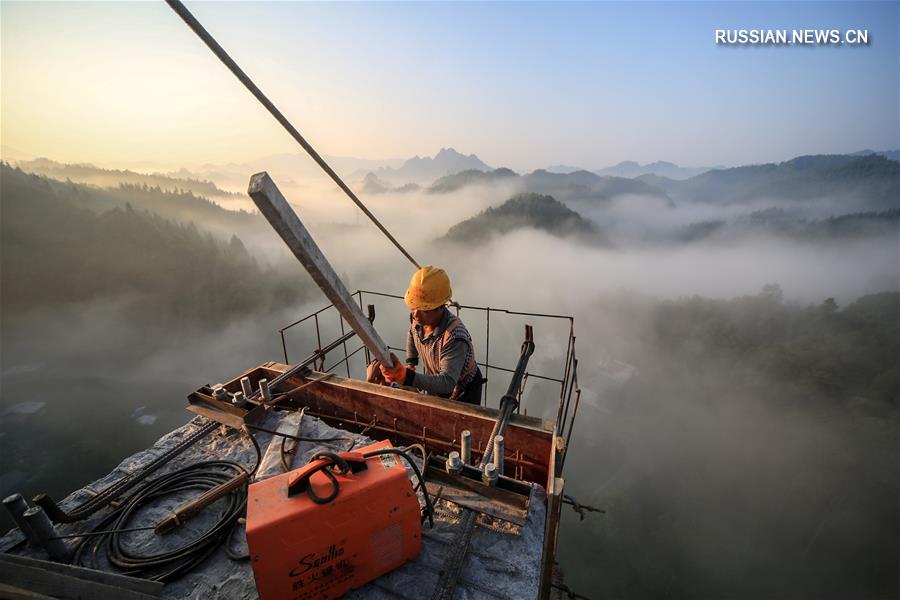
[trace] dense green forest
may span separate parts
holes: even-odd
[[[172,320],[176,323],[221,323],[239,315],[266,310],[299,300],[304,291],[300,280],[286,281],[259,265],[236,235],[227,243],[202,232],[193,225],[169,221],[150,212],[134,208],[127,200],[138,198],[142,206],[169,205],[183,198],[217,212],[217,206],[193,195],[163,192],[152,188],[128,186],[106,192],[71,183],[63,184],[2,165],[0,175],[0,202],[2,249],[2,289],[0,293],[5,319],[28,309],[103,299],[128,299],[134,313],[155,321]]]
[[[570,237],[578,240],[596,244],[605,244],[604,238],[594,224],[552,197],[533,193],[516,194],[498,207],[491,207],[471,218],[452,226],[443,239],[454,243],[469,244],[485,243],[494,236],[525,228],[538,229],[559,237]]]

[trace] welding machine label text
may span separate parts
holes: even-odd
[[[301,567],[290,570],[289,577],[298,577],[306,573],[312,569],[323,566],[344,555],[344,546],[331,545],[325,553],[318,555],[315,553],[310,553],[302,557],[299,561]]]

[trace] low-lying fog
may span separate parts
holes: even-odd
[[[828,244],[803,243],[770,237],[681,245],[599,248],[577,244],[532,230],[518,231],[475,248],[433,244],[452,225],[506,199],[511,190],[472,188],[449,194],[406,193],[363,196],[368,206],[421,263],[443,266],[452,277],[455,300],[465,304],[574,315],[582,401],[565,475],[567,493],[609,511],[582,521],[565,509],[559,558],[569,587],[590,597],[830,598],[886,597],[898,593],[897,496],[884,497],[882,489],[897,489],[896,411],[853,414],[729,358],[698,363],[659,351],[652,316],[657,302],[696,295],[722,299],[758,294],[765,284],[780,284],[786,302],[817,305],[832,296],[841,307],[868,293],[897,290],[900,261],[897,236]],[[182,409],[185,395],[200,385],[224,380],[264,361],[283,359],[277,328],[328,302],[321,296],[303,306],[286,306],[279,314],[246,315],[220,331],[162,331],[129,323],[115,302],[36,313],[4,326],[2,355],[3,411],[2,456],[28,458],[3,471],[1,492],[49,490],[58,496],[110,470],[125,454],[138,450],[189,417]],[[403,293],[412,267],[344,196],[319,183],[281,188],[349,288]],[[559,376],[568,326],[534,320],[491,318],[491,363],[513,365],[525,322],[536,323],[537,347],[531,370]],[[685,207],[636,211],[623,198],[611,208],[585,211],[600,227],[613,222],[622,230],[659,229],[742,214],[748,207]],[[402,345],[408,320],[402,303],[378,300],[376,326],[393,346]],[[249,250],[278,266],[286,253],[273,232],[237,232]],[[529,383],[524,405],[530,414],[554,415],[556,387]],[[600,366],[616,359],[635,368],[627,393]],[[296,361],[314,348],[312,333],[288,333],[289,358]],[[486,332],[481,313],[462,311],[481,353]],[[495,405],[506,384],[503,377],[491,372],[488,404]]]

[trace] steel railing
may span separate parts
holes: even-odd
[[[485,334],[485,359],[477,364],[484,369],[484,378],[489,379],[488,375],[491,370],[514,374],[514,369],[507,366],[490,363],[491,325],[491,315],[499,315],[563,321],[569,322],[566,346],[566,355],[561,368],[562,376],[526,371],[518,393],[519,405],[528,380],[533,379],[559,384],[559,395],[556,418],[556,435],[566,438],[565,450],[569,447],[580,401],[581,390],[578,384],[577,370],[578,364],[575,351],[574,317],[567,315],[522,311],[451,303],[458,316],[464,311],[484,312]],[[351,377],[350,358],[364,351],[366,365],[371,359],[369,352],[363,344],[349,352],[346,340],[340,345],[343,349],[343,357],[326,368],[325,361],[326,352],[322,351],[321,315],[332,309],[338,315],[341,334],[345,333],[345,321],[332,305],[330,304],[310,314],[279,329],[285,364],[290,364],[285,333],[290,330],[308,323],[314,326],[317,347],[312,354],[319,354],[315,370],[330,372],[344,363],[347,377]],[[359,306],[363,310],[366,295],[403,301],[402,295],[366,290],[358,290],[351,295],[356,296]],[[486,406],[489,395],[489,380],[483,386],[482,406]],[[406,349],[388,345],[389,350],[402,352]],[[563,460],[556,470],[561,473],[565,454],[564,449]]]

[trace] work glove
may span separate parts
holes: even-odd
[[[380,365],[380,370],[385,380],[390,383],[397,383],[402,385],[406,380],[408,368],[400,363],[399,359],[392,353],[391,358],[394,363],[390,366]]]

